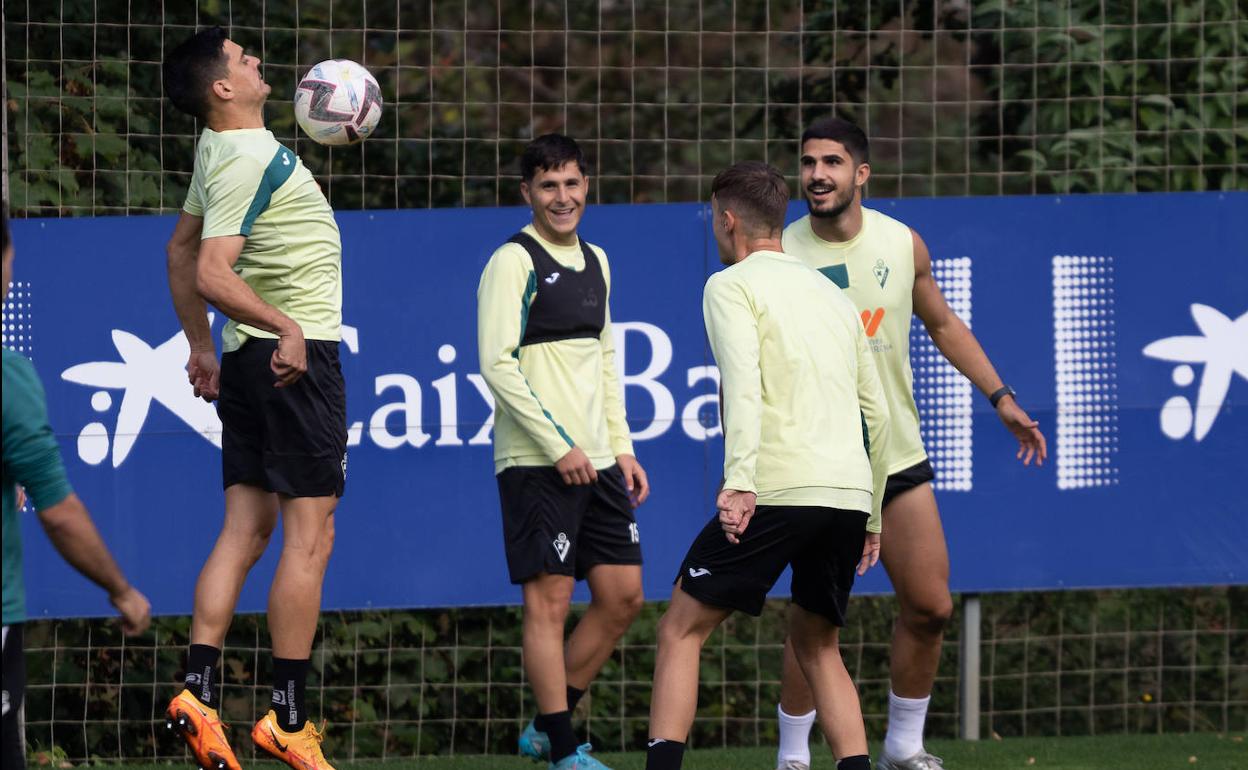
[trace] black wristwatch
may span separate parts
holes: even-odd
[[[1005,385],[988,396],[993,409],[997,408],[998,404],[1002,398],[1007,396],[1016,397],[1015,391],[1009,385]]]

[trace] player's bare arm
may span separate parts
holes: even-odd
[[[947,360],[986,396],[1002,388],[1003,382],[972,332],[952,310],[941,293],[932,273],[930,252],[919,234],[912,230],[914,242],[915,277],[912,297],[914,312],[923,322],[933,342]],[[998,401],[996,411],[1002,422],[1019,442],[1018,458],[1029,466],[1034,459],[1039,466],[1047,456],[1046,441],[1038,426],[1016,402],[1013,396],[1007,394]]]
[[[111,602],[121,615],[124,633],[135,636],[145,631],[150,624],[150,605],[147,599],[128,582],[105,545],[81,500],[72,492],[65,499],[38,512],[40,522],[49,539],[62,557],[78,571],[107,592]]]
[[[307,369],[305,342],[301,327],[286,315],[264,301],[233,270],[245,243],[245,235],[212,237],[202,241],[197,262],[196,287],[201,296],[234,320],[278,335],[279,342],[270,366],[278,379],[277,387],[292,385]]]
[[[189,355],[187,365],[188,378],[196,396],[208,401],[214,401],[219,393],[219,367],[208,321],[206,303],[196,288],[197,264],[203,219],[182,211],[166,249],[168,281],[174,308],[189,344]]]

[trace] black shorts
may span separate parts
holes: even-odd
[[[728,542],[717,517],[712,518],[692,543],[677,576],[682,590],[705,604],[760,615],[767,595],[787,565],[792,565],[792,601],[804,609],[822,616],[839,626],[844,626],[849,596],[864,546],[868,513],[814,506],[777,506],[759,505],[738,545]]]
[[[577,580],[583,580],[591,568],[600,564],[641,565],[642,558],[637,525],[623,473],[614,465],[597,473],[597,482],[589,485],[567,485],[553,467],[510,467],[497,475],[501,503],[505,549],[511,583],[520,585],[542,573],[573,576]]]
[[[4,770],[21,770],[25,762],[24,716],[24,691],[26,682],[25,663],[23,648],[23,624],[17,623],[3,627],[2,675],[3,703],[2,736],[0,740],[0,757]]]
[[[882,507],[887,507],[892,500],[899,495],[925,483],[934,480],[934,471],[929,459],[925,459],[920,462],[908,468],[888,476],[882,502]]]
[[[292,385],[279,388],[269,364],[278,340],[253,338],[244,343],[238,350],[222,355],[218,413],[223,426],[222,445],[223,485],[247,484],[290,497],[342,496],[345,482],[347,433],[345,387],[338,356],[339,342],[307,340],[307,372]]]

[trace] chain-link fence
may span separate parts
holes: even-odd
[[[703,200],[713,174],[737,159],[764,159],[795,175],[797,139],[806,122],[834,112],[858,121],[873,139],[870,193],[876,197],[1227,189],[1248,189],[1248,58],[1248,15],[1236,1],[1098,0],[488,0],[302,0],[298,2],[124,2],[117,0],[4,3],[10,198],[17,212],[42,216],[169,212],[180,207],[191,171],[197,124],[163,102],[159,61],[197,26],[219,24],[261,59],[273,90],[266,118],[281,141],[292,142],[339,208],[396,208],[516,204],[519,152],[529,138],[552,130],[582,140],[595,170],[594,201],[619,202]],[[298,79],[312,64],[335,56],[364,62],[381,84],[387,108],[379,131],[362,146],[330,150],[297,135],[290,102]]]
[[[985,737],[1248,730],[1248,588],[1200,590],[1007,594],[983,596],[981,724]],[[308,695],[313,719],[329,721],[327,750],[337,759],[388,758],[438,753],[510,753],[534,709],[521,664],[519,611],[513,608],[373,613],[325,613],[314,654]],[[30,680],[26,717],[28,739],[36,751],[56,746],[70,758],[166,759],[183,757],[183,744],[163,729],[165,703],[180,689],[189,619],[162,619],[154,631],[137,640],[124,640],[111,621],[63,621],[32,624],[26,631]],[[690,741],[697,746],[769,745],[776,738],[784,602],[774,602],[759,621],[736,614],[711,638],[703,652],[698,715]],[[646,738],[659,606],[648,605],[593,685],[577,716],[594,745],[606,750],[635,750]],[[887,710],[889,638],[896,605],[890,597],[854,599],[849,624],[842,635],[842,652],[860,690],[870,735],[882,737]],[[223,716],[242,736],[270,700],[268,636],[261,616],[237,618],[222,656]],[[962,710],[958,700],[960,618],[955,617],[947,637],[928,722],[928,737],[955,737]],[[250,740],[234,743],[249,752]]]

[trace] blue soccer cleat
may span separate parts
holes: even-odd
[[[550,742],[547,734],[536,729],[534,722],[530,721],[520,736],[518,742],[518,750],[520,755],[531,759],[537,762],[549,760],[550,752]]]
[[[589,754],[593,747],[587,743],[579,746],[575,752],[557,763],[551,763],[550,770],[611,770]]]

